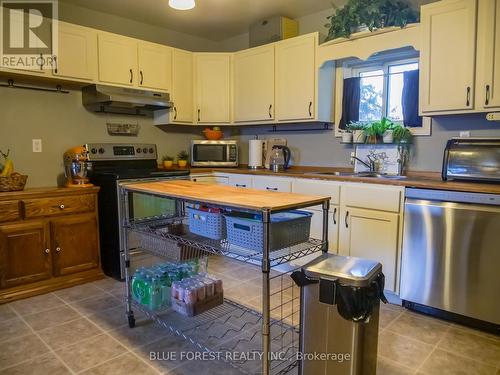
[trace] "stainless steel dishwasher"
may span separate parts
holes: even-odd
[[[468,324],[479,326],[499,332],[500,316],[500,195],[407,188],[406,193],[401,280],[401,297],[404,301],[405,306],[444,317],[450,317]]]

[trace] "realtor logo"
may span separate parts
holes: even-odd
[[[29,1],[13,0],[0,0],[0,18],[1,22],[0,35],[1,47],[0,66],[5,68],[37,70],[51,69],[54,62],[54,58],[57,54],[57,14],[58,8],[57,0],[33,0]]]

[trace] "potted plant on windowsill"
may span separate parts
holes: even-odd
[[[409,128],[405,127],[401,125],[398,124],[393,126],[392,131],[393,129],[393,134],[394,142],[397,143],[409,144],[412,142],[412,138],[413,136]]]
[[[184,168],[187,166],[187,162],[189,157],[189,155],[186,151],[182,150],[184,151],[179,152],[177,156],[178,161],[177,162],[179,168]]]
[[[365,131],[366,124],[362,122],[350,122],[352,123],[346,125],[347,130],[352,132],[352,135],[353,143],[365,143],[366,136]]]
[[[172,168],[174,158],[170,156],[166,155],[162,157],[163,167],[167,169]]]

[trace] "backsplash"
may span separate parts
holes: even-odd
[[[248,140],[252,139],[257,135],[263,139],[277,136],[287,138],[288,144],[292,151],[292,165],[342,167],[350,167],[350,154],[355,148],[351,145],[340,144],[340,138],[336,138],[333,131],[303,132],[269,133],[270,126],[260,126],[251,128],[241,128],[239,138],[241,143],[240,162],[247,163],[248,153]],[[420,136],[414,137],[414,143],[410,149],[410,158],[408,166],[409,170],[428,171],[440,171],[444,149],[448,139],[459,136],[460,131],[470,131],[472,137],[500,137],[500,122],[490,122],[485,119],[485,114],[472,114],[471,115],[449,116],[433,118],[432,136]],[[294,125],[280,125],[276,128],[293,129]],[[298,125],[302,128],[316,125],[312,124]]]

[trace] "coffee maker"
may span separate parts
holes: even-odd
[[[83,146],[78,146],[67,150],[64,154],[64,165],[66,181],[65,187],[74,188],[84,188],[94,186],[89,181],[88,174],[91,169],[92,165],[88,158],[88,150]]]

